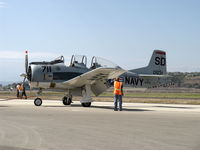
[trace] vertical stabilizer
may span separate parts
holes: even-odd
[[[161,50],[154,50],[153,54],[152,55],[151,59],[147,67],[138,68],[138,69],[129,70],[130,72],[134,72],[134,73],[152,75],[152,74],[155,75],[165,75],[167,73],[166,64],[166,52]]]

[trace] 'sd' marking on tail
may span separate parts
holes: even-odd
[[[166,65],[166,58],[162,57],[155,57],[155,65],[159,65],[164,66]]]

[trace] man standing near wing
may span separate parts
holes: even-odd
[[[117,77],[114,82],[114,111],[118,111],[116,110],[122,111],[122,103],[123,89],[123,82],[121,82],[119,77]],[[118,102],[119,104],[119,109],[118,106]]]

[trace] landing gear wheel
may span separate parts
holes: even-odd
[[[40,98],[36,98],[34,101],[35,106],[41,106],[42,104],[42,99]]]
[[[70,105],[72,102],[72,98],[68,97],[63,97],[62,101],[63,99],[63,104],[66,105]]]
[[[83,107],[90,107],[91,106],[91,102],[87,102],[85,103],[81,103]]]

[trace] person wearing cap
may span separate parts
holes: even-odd
[[[20,84],[17,84],[16,88],[17,94],[17,98],[19,98],[19,90]]]
[[[23,88],[23,84],[20,84],[18,87],[19,97],[18,98],[22,99]]]
[[[122,103],[123,89],[123,83],[121,82],[119,77],[117,77],[116,79],[115,77],[114,86],[114,111],[118,111],[116,110],[122,111]],[[118,109],[118,105],[119,103],[119,107]]]

